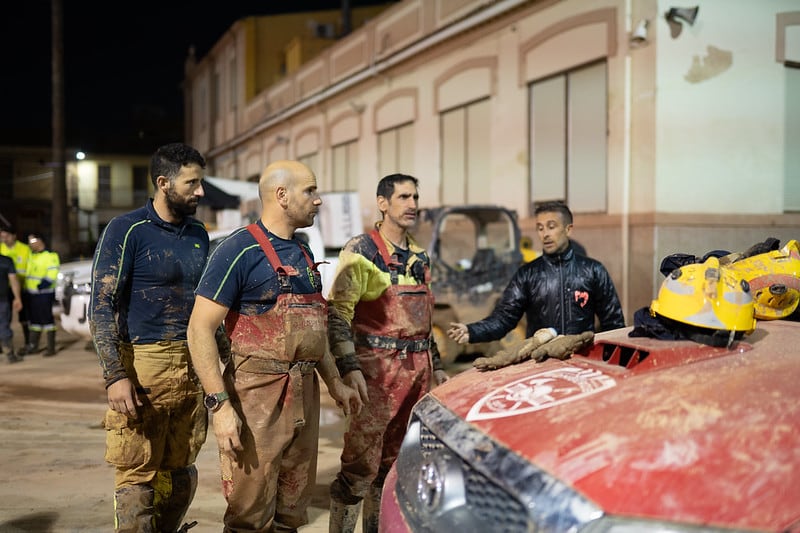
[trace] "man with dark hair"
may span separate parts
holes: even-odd
[[[430,258],[408,233],[416,223],[418,211],[418,179],[404,174],[392,174],[381,179],[377,187],[377,206],[383,218],[371,232],[354,237],[343,247],[333,285],[329,294],[329,341],[340,372],[347,384],[359,391],[365,406],[360,413],[352,416],[345,434],[340,471],[331,486],[330,532],[353,532],[359,512],[358,505],[363,500],[363,516],[362,529],[365,533],[377,531],[381,493],[385,477],[398,454],[412,407],[432,386],[447,380],[432,335],[433,298],[430,288]]]
[[[460,344],[486,342],[502,338],[518,324],[524,314],[527,320],[527,338],[543,328],[553,328],[557,334],[572,335],[595,330],[595,317],[599,319],[600,331],[624,327],[624,318],[617,292],[605,267],[598,261],[575,252],[569,237],[573,227],[573,214],[563,202],[545,202],[535,208],[536,229],[542,244],[542,255],[519,268],[490,315],[482,320],[468,324],[452,323],[447,334]]]
[[[101,235],[94,257],[91,305],[89,309],[90,328],[103,371],[109,407],[104,420],[106,431],[106,460],[115,466],[114,527],[117,532],[156,532],[177,530],[193,498],[197,482],[197,472],[193,463],[206,437],[207,419],[201,387],[190,361],[186,331],[194,300],[194,290],[200,278],[208,255],[209,239],[203,223],[193,217],[200,199],[204,194],[202,183],[206,162],[198,151],[182,142],[161,146],[152,156],[150,170],[155,195],[145,206],[111,220]],[[224,345],[225,339],[221,334],[217,340]]]

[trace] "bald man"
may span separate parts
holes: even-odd
[[[360,411],[362,405],[359,394],[341,381],[335,363],[327,347],[327,304],[321,293],[322,283],[309,246],[293,236],[296,229],[312,225],[321,203],[314,172],[298,161],[277,161],[266,167],[258,183],[263,213],[258,221],[229,235],[212,254],[196,291],[196,302],[189,321],[188,338],[192,361],[205,391],[220,452],[223,494],[228,504],[224,519],[224,532],[245,531],[252,532],[291,531],[309,522],[306,511],[315,485],[319,427],[320,392],[316,369],[325,381],[330,393],[346,415]],[[214,340],[214,332],[223,321],[231,346],[232,360],[221,362]]]

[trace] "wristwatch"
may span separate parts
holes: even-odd
[[[229,398],[229,394],[225,391],[220,392],[212,394],[207,394],[204,399],[204,404],[207,409],[212,412],[216,412],[224,401],[227,401]]]

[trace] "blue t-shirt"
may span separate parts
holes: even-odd
[[[250,316],[266,313],[273,307],[281,293],[278,277],[256,239],[246,228],[241,228],[231,233],[214,251],[210,257],[196,290],[196,294],[214,301],[240,314]],[[266,233],[282,264],[293,266],[300,274],[289,277],[294,294],[308,294],[320,292],[322,288],[315,284],[315,278],[301,246],[305,249],[313,264],[314,258],[307,244],[296,238],[285,240],[265,230],[262,222],[257,221],[258,229]]]
[[[145,207],[112,219],[102,233],[95,254],[93,266],[92,303],[89,309],[89,319],[95,327],[94,335],[112,343],[119,340],[137,343],[149,343],[186,339],[186,331],[194,300],[194,292],[207,259],[209,243],[207,231],[201,222],[191,217],[176,225],[165,222],[155,213],[151,199]]]
[[[164,341],[185,341],[188,322],[194,304],[194,292],[205,264],[209,247],[209,238],[203,223],[189,216],[180,224],[171,224],[161,219],[156,212],[151,199],[146,206],[112,219],[102,233],[95,254],[92,273],[92,294],[88,314],[93,336],[107,385],[126,376],[119,354],[119,343],[148,344]]]

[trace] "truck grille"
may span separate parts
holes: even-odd
[[[474,469],[467,462],[460,460],[460,466],[465,482],[466,502],[471,511],[487,523],[493,524],[493,531],[506,533],[527,532],[527,515],[524,505],[502,488]],[[448,449],[423,423],[421,427],[420,440],[423,456],[430,457],[430,455]]]

